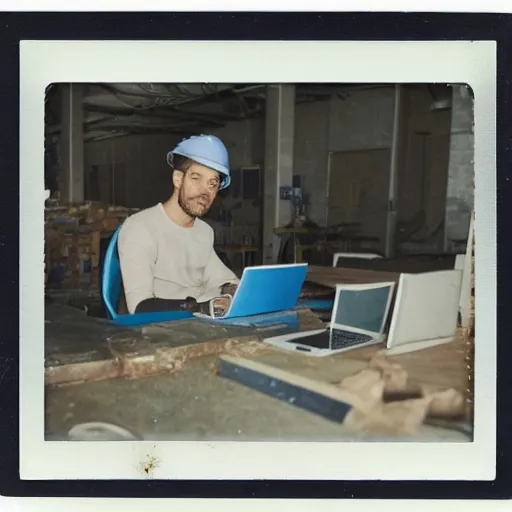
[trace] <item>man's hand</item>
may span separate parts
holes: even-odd
[[[222,317],[226,314],[229,308],[232,300],[228,297],[220,297],[212,299],[214,318]]]
[[[210,305],[213,302],[214,317],[220,317],[224,316],[229,308],[232,300],[228,297],[220,297],[214,298],[206,302],[198,303],[194,298],[188,297],[184,305],[184,309],[192,313],[197,312],[208,316],[211,314]]]
[[[197,312],[201,311],[201,304],[198,303],[195,298],[191,297],[187,297],[181,307],[183,309],[193,313],[193,312]]]

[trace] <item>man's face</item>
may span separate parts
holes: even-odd
[[[174,178],[174,185],[179,189],[178,198],[178,203],[185,213],[192,217],[202,217],[207,213],[213,202],[218,192],[220,185],[220,178],[218,173],[204,166],[194,163],[188,169],[185,173],[181,172],[176,172]]]

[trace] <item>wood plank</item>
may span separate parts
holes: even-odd
[[[410,255],[393,258],[377,258],[373,259],[353,258],[348,257],[344,258],[340,258],[337,268],[347,268],[387,272],[406,273],[417,273],[430,272],[440,270],[450,270],[454,268],[455,262],[455,255],[449,254],[429,254],[427,255]]]
[[[263,336],[268,334],[269,327],[259,329],[206,322],[196,319],[154,324],[136,328],[122,328],[106,320],[89,317],[77,309],[57,304],[48,304],[45,313],[45,385],[65,385],[116,378],[139,378],[166,372],[178,372],[188,360],[225,353],[253,355],[258,352],[270,350],[268,346],[261,343]],[[309,310],[298,310],[300,329],[312,329],[323,327],[324,323]],[[276,331],[283,327],[275,326]]]
[[[263,364],[299,375],[303,377],[309,378],[329,384],[337,385],[346,377],[354,374],[366,367],[368,363],[376,354],[380,350],[370,347],[374,349],[370,352],[359,352],[342,358],[334,356],[318,357],[311,357],[305,356],[298,352],[294,352],[277,349],[251,357],[250,359]]]
[[[301,290],[300,294],[299,299],[306,299],[319,298],[326,299],[330,298],[334,299],[335,293],[331,286],[327,286],[308,281],[305,281]]]
[[[263,364],[258,362],[243,358],[234,358],[230,356],[221,356],[218,371],[218,375],[235,381],[279,400],[284,401],[337,422],[342,423],[350,410],[355,407],[363,411],[368,410],[368,404],[361,400],[359,396],[349,391]]]

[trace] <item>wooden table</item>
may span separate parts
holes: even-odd
[[[45,384],[54,386],[118,378],[135,378],[177,371],[190,359],[232,352],[247,355],[269,348],[260,342],[269,332],[276,333],[288,332],[288,327],[283,324],[264,328],[240,327],[191,319],[155,324],[134,328],[120,327],[109,321],[88,316],[82,311],[62,304],[52,303],[45,306]],[[300,329],[320,328],[325,324],[308,310],[298,310]]]
[[[361,436],[340,425],[216,375],[219,354],[262,358],[267,362],[286,368],[303,366],[301,371],[321,373],[329,378],[341,370],[335,368],[333,360],[324,363],[293,354],[284,354],[261,343],[264,332],[258,329],[213,325],[195,319],[130,329],[121,328],[103,320],[87,317],[83,312],[53,303],[46,308],[45,363],[45,429],[49,439],[63,439],[71,427],[79,423],[91,421],[115,422],[139,433],[146,439],[156,440],[173,439],[203,440],[224,439],[249,440],[361,440]],[[420,429],[416,438],[400,439],[412,441],[470,441],[461,431],[424,425]],[[362,350],[343,360],[343,373],[357,373],[380,347]],[[319,319],[304,309],[299,314],[301,329],[319,327]],[[433,378],[429,368],[423,368],[417,355],[411,358],[411,367],[417,366]],[[444,377],[452,382],[452,377],[445,360]],[[321,370],[318,364],[332,365]]]

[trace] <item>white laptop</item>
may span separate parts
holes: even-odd
[[[395,282],[382,282],[367,284],[338,284],[330,323],[326,328],[315,330],[292,333],[263,339],[265,343],[285,350],[298,351],[306,355],[317,356],[326,356],[344,352],[348,350],[383,342],[385,337],[384,333],[395,286]]]

